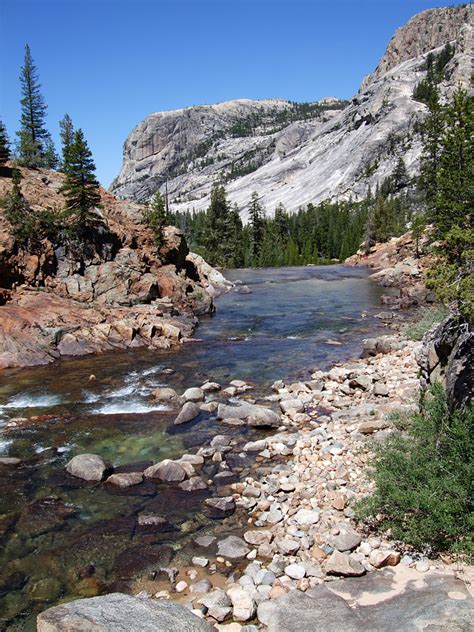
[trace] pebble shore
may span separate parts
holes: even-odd
[[[276,382],[266,400],[280,408],[280,424],[275,433],[244,445],[242,451],[256,456],[256,468],[253,474],[227,486],[228,496],[214,497],[205,502],[224,511],[242,508],[248,513],[247,524],[240,536],[231,535],[221,539],[209,535],[195,540],[203,553],[192,558],[192,567],[180,571],[172,588],[159,591],[154,597],[175,600],[191,608],[194,613],[225,632],[253,632],[265,628],[272,616],[272,605],[291,591],[306,592],[318,586],[343,578],[359,577],[386,567],[401,566],[420,577],[443,566],[442,562],[429,560],[421,554],[405,554],[400,544],[385,537],[371,535],[355,519],[354,504],[373,490],[373,483],[370,479],[370,464],[373,457],[373,442],[383,441],[392,430],[391,413],[417,410],[420,389],[416,356],[420,345],[397,334],[366,341],[365,350],[368,357],[336,366],[327,372],[315,371],[309,381],[292,383]],[[221,463],[222,472],[226,472],[225,457],[229,445],[224,434],[215,437],[210,448],[200,448],[198,455]],[[238,382],[237,394],[245,392],[246,384]],[[211,546],[217,547],[217,558],[211,554]],[[221,574],[219,568],[226,568],[230,573]]]

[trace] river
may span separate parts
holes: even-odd
[[[143,566],[173,564],[174,556],[192,554],[192,538],[211,531],[230,532],[238,526],[239,514],[217,521],[203,510],[202,502],[212,491],[186,493],[173,486],[147,482],[121,491],[105,484],[89,485],[64,473],[64,464],[74,455],[85,452],[98,453],[117,468],[132,471],[165,458],[177,458],[223,433],[245,441],[260,436],[262,431],[222,426],[212,414],[204,413],[187,425],[173,427],[174,411],[153,401],[149,394],[158,386],[171,386],[179,392],[210,379],[226,386],[231,379],[247,380],[254,388],[247,394],[257,400],[270,393],[269,385],[276,379],[307,379],[315,368],[322,368],[360,353],[361,339],[381,326],[373,316],[380,308],[381,289],[368,279],[367,270],[338,266],[227,271],[226,276],[251,288],[249,293],[230,293],[218,298],[216,315],[202,318],[194,341],[167,352],[139,350],[61,361],[51,366],[1,372],[0,376],[0,454],[22,458],[20,467],[2,467],[0,485],[0,628],[11,630],[33,630],[36,613],[64,599],[130,588],[129,582]],[[137,516],[144,513],[164,516],[169,523],[159,531],[137,528]],[[245,476],[254,465],[237,450],[228,455],[227,461],[235,475]],[[206,465],[205,474],[212,479],[219,467]]]

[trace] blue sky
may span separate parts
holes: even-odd
[[[57,141],[58,122],[65,112],[69,113],[76,127],[82,127],[93,152],[100,181],[107,186],[120,169],[123,141],[134,126],[151,112],[238,98],[263,98],[278,97],[301,101],[317,100],[325,96],[351,97],[357,90],[362,77],[374,69],[393,32],[413,15],[427,8],[459,3],[419,0],[0,0],[0,113],[12,140],[18,127],[20,90],[18,77],[24,54],[24,45],[28,43],[39,72],[42,88],[48,107],[48,127]]]

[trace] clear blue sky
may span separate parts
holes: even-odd
[[[151,112],[238,98],[261,98],[278,97],[301,101],[309,101],[332,95],[348,99],[356,92],[363,76],[374,69],[393,32],[413,15],[427,8],[459,3],[431,0],[0,0],[0,113],[12,140],[18,127],[20,90],[18,77],[24,54],[24,45],[28,43],[39,72],[43,93],[48,105],[48,126],[54,138],[58,140],[58,122],[66,111],[70,114],[76,127],[82,127],[93,152],[100,181],[107,186],[120,169],[123,141],[134,126]]]

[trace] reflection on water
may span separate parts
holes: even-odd
[[[91,595],[115,589],[127,590],[123,582],[136,575],[134,547],[140,546],[147,555],[166,564],[164,544],[179,548],[198,530],[206,527],[211,519],[201,514],[202,501],[208,492],[188,494],[176,488],[147,482],[121,491],[106,485],[88,485],[64,473],[64,465],[73,455],[85,452],[98,453],[117,467],[132,471],[164,458],[175,458],[209,440],[215,434],[256,436],[247,429],[222,427],[210,413],[204,413],[190,424],[173,427],[174,410],[153,401],[149,394],[159,386],[168,385],[181,392],[208,379],[225,384],[232,379],[249,380],[254,386],[251,396],[258,398],[275,378],[307,378],[313,369],[357,354],[362,336],[376,326],[374,318],[361,318],[362,311],[378,310],[380,291],[363,270],[333,266],[329,267],[228,271],[228,277],[250,286],[252,294],[232,293],[219,298],[215,317],[203,317],[194,341],[176,350],[161,352],[139,350],[62,361],[52,366],[8,371],[0,374],[0,454],[20,457],[23,463],[19,468],[3,467],[0,482],[0,535],[2,539],[0,581],[0,624],[13,630],[33,629],[34,614],[60,599]],[[150,533],[137,530],[137,516],[145,511],[167,516],[168,528]],[[236,453],[235,462],[245,474],[248,463],[239,461]],[[207,466],[206,477],[212,477],[218,466]]]

